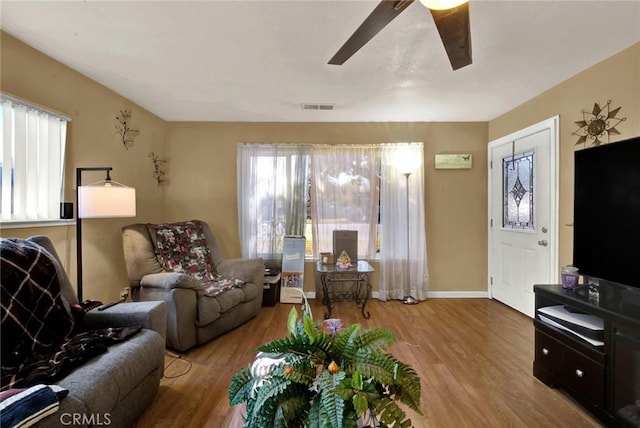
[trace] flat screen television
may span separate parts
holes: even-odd
[[[640,136],[622,141],[576,151],[575,156],[573,251],[573,265],[578,267],[580,274],[640,288]]]

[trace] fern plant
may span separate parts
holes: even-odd
[[[301,320],[294,306],[288,317],[288,336],[258,347],[256,361],[232,376],[229,394],[230,406],[246,403],[245,428],[289,427],[328,428],[348,428],[362,426],[362,421],[377,427],[412,427],[411,421],[398,403],[403,404],[421,414],[420,403],[421,388],[419,377],[413,368],[383,351],[397,340],[392,332],[383,328],[362,329],[358,323],[342,329],[341,320],[325,320],[325,331],[314,321],[308,303],[305,298]]]

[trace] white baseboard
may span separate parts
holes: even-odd
[[[430,291],[427,295],[428,298],[489,298],[488,291]],[[306,291],[305,296],[309,299],[316,299],[316,291]],[[372,299],[378,299],[379,295],[378,291],[373,291],[371,297]]]
[[[427,294],[428,298],[489,298],[488,291],[429,291]]]

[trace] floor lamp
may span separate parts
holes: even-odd
[[[77,272],[77,298],[81,303],[83,298],[82,254],[82,218],[91,218],[136,217],[136,205],[135,188],[128,187],[119,183],[112,181],[110,175],[111,167],[83,167],[76,169],[76,199],[77,205],[76,228]],[[83,171],[103,171],[107,174],[105,180],[88,185],[82,186],[81,177]]]
[[[400,147],[396,153],[396,158],[394,162],[396,169],[405,176],[406,182],[406,268],[406,281],[404,289],[404,297],[402,301],[405,304],[413,305],[419,303],[419,300],[412,296],[410,292],[411,288],[410,284],[411,280],[410,267],[410,215],[409,192],[409,178],[413,172],[419,165],[420,161],[415,155],[414,151],[407,148]]]
[[[409,208],[409,178],[412,172],[403,172],[406,179],[406,218],[407,230],[406,241],[407,249],[406,253],[407,259],[407,281],[405,287],[405,295],[402,301],[405,304],[417,304],[419,301],[410,294],[410,281],[411,277],[410,272],[410,237]]]

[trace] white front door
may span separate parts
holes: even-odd
[[[557,153],[558,149],[558,116],[489,143],[488,147],[489,171],[489,295],[531,317],[534,315],[534,301],[533,284],[557,283],[558,271],[557,261],[558,243],[557,185],[558,181]]]

